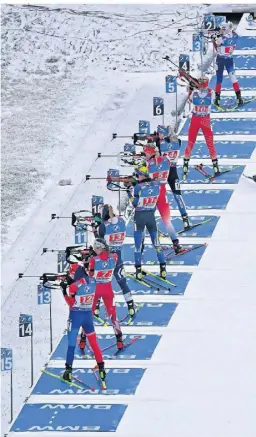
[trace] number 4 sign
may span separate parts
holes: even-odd
[[[184,54],[180,54],[179,57],[179,69],[182,69],[187,71],[188,73],[190,70],[190,62],[189,55]]]

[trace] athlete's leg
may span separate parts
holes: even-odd
[[[71,366],[73,362],[74,358],[74,353],[76,345],[78,333],[83,320],[83,317],[82,312],[76,311],[70,311],[69,321],[68,326],[68,346],[66,358],[66,365]]]
[[[232,83],[234,91],[235,91],[237,99],[237,103],[241,105],[243,104],[243,100],[242,100],[240,87],[238,81],[236,77],[235,70],[234,62],[233,58],[230,58],[226,60],[226,69],[229,75],[229,77]]]
[[[118,321],[116,312],[116,308],[114,304],[114,294],[111,283],[106,283],[108,284],[102,284],[102,298],[108,315],[110,319],[116,336],[120,334],[121,334],[121,330],[119,321]]]
[[[214,144],[214,139],[213,132],[211,127],[210,116],[203,116],[205,117],[201,117],[201,124],[200,126],[202,131],[204,135],[206,144],[209,150],[210,156],[212,160],[216,160],[217,159],[217,155],[216,150]]]
[[[228,73],[230,79],[232,83],[233,88],[235,92],[239,91],[240,89],[238,81],[236,77],[235,71],[233,58],[227,58],[225,62],[225,66]]]
[[[102,354],[101,350],[99,346],[94,328],[93,321],[93,316],[91,311],[86,311],[84,315],[84,319],[82,325],[83,330],[85,333],[88,339],[88,341],[95,356],[97,363],[101,363],[103,361]]]
[[[135,211],[134,220],[134,234],[135,250],[134,254],[135,266],[141,266],[142,250],[144,233],[145,223],[145,219],[147,212],[143,211]]]
[[[221,93],[221,89],[222,85],[225,62],[224,58],[217,56],[217,60],[216,61],[217,65],[216,76],[217,79],[216,82],[215,92],[219,94]]]
[[[170,206],[167,199],[166,188],[165,184],[161,184],[160,187],[160,194],[158,198],[156,206],[166,227],[169,237],[173,240],[171,241],[177,240],[177,235],[173,226],[171,222],[170,210]]]
[[[190,125],[188,131],[188,140],[187,145],[184,152],[184,159],[189,160],[190,158],[191,152],[194,145],[196,141],[197,135],[200,128],[200,122],[199,118],[201,117],[197,117],[194,115],[193,114],[191,120]]]
[[[132,297],[130,289],[127,283],[124,270],[123,261],[121,255],[121,251],[115,251],[118,256],[118,260],[115,268],[114,273],[115,278],[121,289],[126,302],[133,300]]]
[[[168,177],[168,182],[170,187],[172,191],[182,217],[183,218],[188,220],[188,216],[186,208],[181,192],[179,179],[177,171],[177,167],[175,166],[176,167],[171,167],[170,170]],[[186,228],[187,227],[189,226],[189,221],[187,224]],[[184,224],[185,225],[185,221]]]

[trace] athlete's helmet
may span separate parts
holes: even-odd
[[[147,167],[145,166],[141,166],[136,168],[135,167],[135,172],[136,176],[143,176],[147,177],[149,176]]]
[[[96,250],[94,249],[99,249],[106,250],[108,253],[109,249],[109,248],[105,240],[101,238],[96,238],[93,244],[93,249]]]
[[[207,76],[202,76],[204,77],[200,77],[198,80],[199,88],[207,88],[209,83],[209,80]]]
[[[106,204],[105,204],[102,209],[102,220],[105,221],[109,220],[110,217],[109,212],[109,206]]]
[[[233,23],[229,21],[228,22],[224,22],[220,25],[220,29],[221,33],[229,33],[233,28]]]

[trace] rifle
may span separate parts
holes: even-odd
[[[168,61],[172,63],[174,66],[178,68],[179,74],[181,78],[183,77],[188,82],[191,91],[195,89],[196,87],[198,90],[199,86],[199,81],[188,73],[185,69],[181,68],[170,59],[169,56],[166,55],[163,59]]]

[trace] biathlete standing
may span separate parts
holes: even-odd
[[[223,23],[220,27],[220,34],[217,38],[213,36],[212,41],[214,46],[217,53],[217,57],[216,61],[217,65],[217,69],[216,74],[217,78],[215,92],[216,92],[214,104],[217,106],[220,106],[220,97],[223,78],[224,69],[226,69],[233,86],[236,96],[236,101],[238,106],[243,105],[243,101],[238,81],[235,74],[235,69],[233,55],[237,42],[238,38],[238,34],[233,31],[233,25],[230,21],[226,23]]]
[[[89,278],[85,271],[82,278],[72,283],[69,287],[66,281],[61,282],[61,285],[64,297],[70,309],[69,313],[68,330],[68,346],[66,358],[66,369],[63,375],[63,379],[69,382],[72,382],[72,367],[79,328],[82,327],[83,331],[86,335],[91,348],[94,354],[102,381],[106,379],[106,374],[101,350],[98,344],[93,322],[93,317],[92,310],[96,286],[96,280]]]
[[[184,179],[186,179],[191,153],[194,145],[196,141],[199,130],[201,129],[204,135],[206,144],[209,150],[210,156],[212,160],[214,173],[216,176],[220,174],[216,150],[214,144],[214,138],[210,118],[211,106],[214,100],[214,91],[208,87],[209,81],[208,77],[201,77],[198,81],[200,88],[190,92],[189,98],[193,105],[192,115],[190,125],[188,131],[188,141],[184,153],[184,160],[183,169]]]
[[[144,238],[144,230],[147,229],[153,245],[156,250],[157,256],[160,266],[160,276],[165,279],[166,275],[166,262],[164,256],[157,234],[157,227],[155,217],[156,204],[160,193],[160,183],[157,181],[153,181],[149,176],[148,170],[146,166],[142,166],[135,169],[135,173],[138,179],[138,183],[134,186],[133,193],[129,188],[127,191],[129,199],[135,209],[134,220],[134,233],[135,249],[134,256],[135,260],[136,278],[140,280],[142,279],[143,275],[141,267],[143,242]]]

